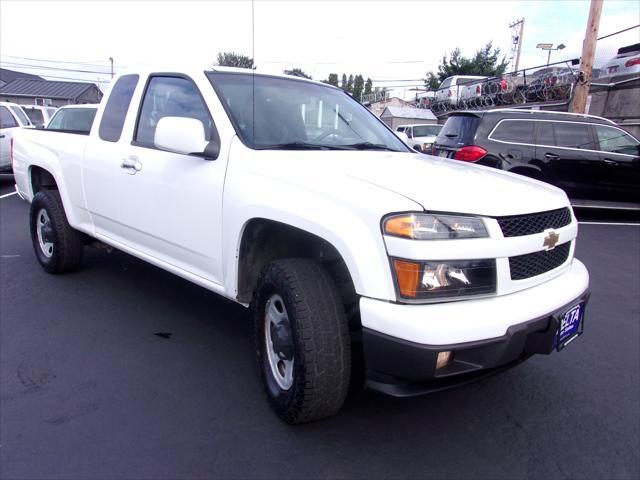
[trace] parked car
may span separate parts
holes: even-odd
[[[24,126],[31,126],[26,115],[22,110],[19,105],[8,102],[0,102],[0,172],[10,172],[12,167],[11,164],[11,154],[13,146],[12,139],[14,132]]]
[[[452,76],[445,79],[440,85],[438,89],[435,93],[435,98],[436,102],[442,102],[450,104],[454,106],[458,105],[460,98],[460,96],[463,86],[485,79],[487,77],[479,76],[462,76]]]
[[[98,108],[98,104],[81,104],[66,106],[59,108],[48,123],[45,129],[72,133],[89,134]]]
[[[468,108],[472,108],[478,105],[478,101],[483,95],[483,84],[487,82],[488,77],[480,77],[474,80],[462,81],[459,80],[459,95],[458,104],[466,106]]]
[[[6,106],[10,111],[12,115],[18,123],[20,127],[33,127],[33,125],[30,121],[28,117],[22,108],[22,106],[15,103],[9,102],[0,102],[0,105]]]
[[[430,151],[432,145],[437,135],[441,129],[443,125],[433,124],[417,124],[413,125],[402,125],[397,127],[396,131],[405,133],[408,138],[408,145],[413,148],[421,152],[425,152]]]
[[[632,202],[640,202],[640,160],[639,141],[613,122],[600,117],[556,112],[506,109],[488,111],[454,112],[447,120],[434,145],[433,154],[440,156],[488,166],[523,175],[550,183],[564,189],[571,198]]]
[[[631,45],[618,49],[616,57],[614,57],[601,68],[599,76],[600,78],[607,77],[612,77],[640,73],[640,43]]]
[[[38,105],[21,105],[22,108],[28,117],[31,123],[37,128],[43,128],[48,122],[56,111],[55,107],[42,106]]]
[[[269,402],[283,421],[297,424],[326,417],[340,410],[351,382],[394,396],[416,395],[463,383],[513,366],[536,353],[548,354],[574,341],[582,333],[589,278],[585,266],[573,257],[578,226],[565,193],[550,185],[483,167],[426,157],[411,150],[364,106],[334,86],[299,78],[264,74],[250,70],[214,67],[205,71],[135,71],[117,76],[101,104],[89,136],[43,130],[20,130],[14,141],[14,169],[18,194],[30,203],[31,240],[37,261],[47,273],[62,273],[80,266],[85,244],[108,244],[245,306],[253,311],[256,362]],[[351,364],[362,357],[367,378],[351,377]]]

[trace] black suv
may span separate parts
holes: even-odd
[[[488,111],[473,111],[453,112],[444,125],[433,146],[432,154],[492,167],[545,181],[564,189],[571,198],[640,203],[640,141],[608,120],[594,116],[543,111],[508,109],[497,109]]]

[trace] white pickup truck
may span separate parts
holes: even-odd
[[[17,132],[12,155],[18,195],[30,202],[31,239],[38,261],[48,273],[61,273],[79,267],[86,245],[106,244],[140,258],[254,310],[255,346],[258,366],[270,403],[282,419],[293,424],[315,420],[338,412],[351,382],[363,380],[368,388],[395,396],[415,395],[454,386],[510,367],[534,354],[560,350],[582,332],[589,278],[586,268],[573,256],[578,226],[565,193],[558,188],[517,175],[457,161],[415,154],[370,112],[338,88],[304,79],[216,67],[209,71],[139,71],[118,76],[99,108],[89,136],[41,129]],[[351,374],[352,366],[364,362],[365,378]]]

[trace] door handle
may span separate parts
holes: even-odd
[[[133,175],[138,172],[142,169],[142,164],[137,157],[131,155],[130,157],[123,159],[121,164],[121,168],[126,169],[128,173]]]
[[[558,160],[560,157],[557,155],[549,153],[546,153],[544,157],[550,160]]]
[[[604,160],[605,165],[606,164],[612,166],[618,166],[619,164],[619,163],[613,160],[606,158]]]
[[[0,139],[3,138],[5,138],[5,136],[3,133],[1,136],[0,134]]]

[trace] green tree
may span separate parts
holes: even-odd
[[[362,75],[359,74],[354,77],[353,88],[353,94],[354,98],[360,100],[362,94],[364,90],[364,79]]]
[[[364,93],[366,94],[368,94],[372,93],[372,80],[369,78],[368,77],[365,83],[364,89]]]
[[[347,92],[352,93],[353,93],[354,78],[353,74],[350,74],[347,83],[347,89],[346,87]]]
[[[219,53],[218,52],[216,64],[214,65],[231,67],[248,68],[253,68],[254,64],[253,58],[240,54],[233,52],[223,52]]]
[[[497,47],[493,47],[492,42],[488,42],[485,46],[476,51],[473,57],[469,58],[462,56],[459,48],[454,49],[450,54],[448,58],[446,54],[444,55],[436,73],[428,72],[424,84],[433,90],[437,89],[440,83],[448,77],[455,75],[498,76],[505,73],[508,63],[504,55],[500,60],[501,49]]]
[[[338,75],[334,73],[330,73],[327,80],[324,81],[324,84],[325,83],[336,86],[336,87],[339,86],[339,82]]]
[[[346,74],[343,73],[342,75],[341,88],[346,91],[347,91],[347,78]]]
[[[304,78],[308,79],[312,79],[312,77],[304,72],[302,69],[298,68],[294,68],[292,69],[286,69],[282,72],[285,74]]]

